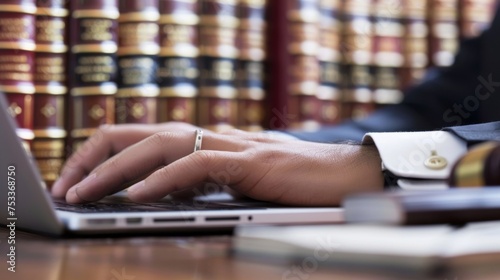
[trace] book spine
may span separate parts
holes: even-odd
[[[250,131],[261,131],[264,118],[264,101],[265,97],[264,72],[264,65],[266,56],[265,41],[266,24],[265,19],[265,14],[266,0],[242,0],[239,5],[240,19],[240,26],[238,30],[237,41],[239,51],[240,49],[237,73],[238,93],[238,121],[237,125],[239,129]]]
[[[343,70],[346,78],[343,81],[344,94],[343,99],[344,100],[343,109],[344,118],[349,119],[360,119],[365,117],[375,109],[375,105],[373,101],[373,93],[372,89],[373,81],[373,74],[369,65],[344,65]]]
[[[320,73],[320,67],[318,59],[319,43],[319,1],[313,0],[295,0],[290,2],[290,6],[288,11],[289,31],[289,43],[286,50],[290,60],[288,96],[288,111],[292,118],[290,127],[309,130],[313,130],[318,128],[320,124],[319,117],[319,101],[316,95],[319,87]]]
[[[237,61],[239,54],[236,44],[237,33],[239,24],[239,20],[237,16],[237,0],[201,0],[200,17],[200,76],[199,87],[200,93],[198,99],[198,124],[208,129],[219,131],[235,127],[237,123],[237,102],[236,73]]]
[[[72,2],[70,22],[70,65],[74,72],[72,76],[70,92],[71,120],[70,136],[73,150],[79,146],[86,138],[93,134],[100,125],[114,123],[115,111],[115,103],[114,96],[118,90],[115,80],[116,73],[117,31],[117,20],[119,16],[117,0],[82,0]]]
[[[32,151],[46,185],[50,187],[57,178],[65,157],[65,139],[67,135],[65,128],[65,98],[67,93],[66,80],[66,57],[68,48],[65,39],[68,10],[65,6],[65,1],[59,0],[38,0],[35,26],[36,32],[36,46],[34,62],[34,82],[36,91],[34,95],[34,138],[32,146]]]
[[[459,14],[460,20],[460,36],[463,38],[469,38],[478,36],[483,31],[488,28],[491,22],[493,17],[496,10],[496,0],[484,0],[480,1],[472,0],[460,0],[460,10]]]
[[[319,114],[320,122],[324,125],[331,125],[340,122],[341,118],[341,93],[340,86],[341,78],[340,67],[341,57],[340,50],[341,22],[340,15],[341,5],[341,1],[321,0],[319,5],[321,13],[320,22],[320,42],[318,57],[320,66],[319,89],[318,87],[317,97],[319,100]]]
[[[156,123],[157,113],[157,97],[159,93],[159,88],[156,81],[157,65],[157,61],[159,50],[159,28],[158,24],[159,16],[158,0],[152,0],[142,1],[136,0],[121,0],[119,4],[120,18],[119,16],[117,64],[118,69],[117,78],[118,89],[115,100],[116,104],[116,123]]]
[[[373,98],[376,106],[399,103],[402,99],[403,95],[400,86],[399,78],[401,69],[404,64],[403,48],[404,36],[403,13],[403,1],[399,0],[377,0],[375,3],[374,26],[373,60],[372,64],[374,68],[373,73],[374,77],[373,90]]]
[[[405,62],[401,72],[401,88],[406,88],[418,82],[422,79],[429,62],[428,55],[428,43],[429,31],[427,11],[428,9],[428,0],[420,0],[416,1],[405,1],[403,4],[405,33],[404,40],[404,47],[403,49]]]
[[[371,12],[373,5],[373,1],[349,0],[345,0],[343,8],[343,42],[341,46],[343,61],[343,67],[344,77],[342,82],[343,96],[343,117],[347,119],[356,119],[364,117],[374,110],[373,85],[373,73],[370,66],[374,60],[373,56],[374,44],[374,25],[371,19]]]
[[[288,58],[289,54],[282,50],[286,50],[288,46],[288,33],[289,29],[287,12],[291,3],[287,0],[271,0],[267,2],[266,10],[268,15],[267,20],[268,23],[266,33],[267,40],[266,47],[268,53],[267,58],[267,65],[265,73],[267,78],[268,85],[267,108],[267,112],[266,121],[268,128],[274,130],[286,129],[291,123],[291,117],[288,113],[288,100],[289,72],[290,61]]]
[[[433,66],[440,67],[445,67],[451,65],[454,60],[454,56],[458,48],[459,33],[458,16],[458,0],[436,0],[430,1],[429,10],[430,46],[430,61]]]
[[[162,122],[169,121],[178,121],[192,123],[196,123],[196,97],[198,94],[197,84],[199,76],[198,55],[199,57],[198,34],[198,26],[199,22],[198,9],[199,9],[198,0],[160,0],[159,8],[160,12],[159,29],[160,35],[160,52],[158,60],[158,71],[157,76],[160,89],[160,93],[158,99],[158,121]]]
[[[33,95],[35,91],[33,80],[33,72],[35,41],[35,31],[34,33],[36,6],[34,0],[11,0],[0,3],[0,92],[5,93],[9,104],[9,110],[11,114],[16,120],[18,127],[17,133],[25,142],[25,147],[29,147],[33,138]]]

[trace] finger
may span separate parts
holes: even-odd
[[[53,196],[58,197],[64,197],[70,187],[81,181],[87,175],[96,167],[107,159],[111,155],[120,151],[131,144],[139,141],[154,133],[158,128],[155,126],[133,125],[106,125],[101,127],[67,160],[59,178],[54,184],[51,191]]]
[[[202,150],[191,154],[153,173],[149,177],[129,188],[128,193],[131,200],[142,202],[151,202],[162,198],[174,192],[185,191],[202,182],[209,182],[213,184],[204,185],[206,189],[201,193],[212,193],[217,190],[211,190],[219,186],[237,184],[246,176],[242,167],[243,161],[240,157],[240,153],[221,151],[210,151]]]
[[[124,184],[135,180],[140,177],[153,171],[159,167],[170,164],[170,163],[191,153],[193,149],[195,132],[180,132],[176,133],[168,132],[161,133],[157,133],[140,142],[129,147],[105,162],[93,171],[91,175],[75,186],[69,189],[66,195],[66,201],[73,203],[80,203],[98,200],[109,194],[116,192],[124,188]],[[231,138],[213,135],[207,135],[203,141],[202,147],[209,149],[219,149],[223,148],[230,149],[235,149],[239,146],[229,140]]]

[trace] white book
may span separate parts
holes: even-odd
[[[393,273],[432,275],[486,268],[495,269],[500,273],[500,222],[471,224],[459,229],[447,225],[408,227],[366,225],[289,226],[240,227],[235,231],[234,252],[237,256],[284,263],[292,263],[334,267],[361,269],[371,269]]]

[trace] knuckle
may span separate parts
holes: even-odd
[[[174,181],[172,179],[174,175],[175,177],[176,172],[171,170],[171,168],[165,168],[162,168],[157,171],[156,171],[154,175],[155,179],[154,181],[165,182],[170,182],[169,185],[171,189],[171,192],[177,192],[182,190],[182,186],[179,185],[175,183],[171,183]]]
[[[100,125],[97,129],[86,142],[87,143],[91,143],[89,144],[95,145],[104,140],[108,138],[114,128],[114,125],[108,124],[102,124],[104,125]]]
[[[241,135],[246,133],[245,131],[233,128],[231,129],[225,130],[219,133],[222,135],[227,135],[231,136],[236,135]]]
[[[191,154],[192,161],[194,165],[199,168],[205,168],[205,169],[213,163],[216,158],[216,154],[212,151],[208,150],[201,150]]]
[[[165,143],[169,143],[173,137],[173,133],[163,131],[165,132],[158,132],[154,134],[148,138],[148,141],[155,145],[164,145]]]

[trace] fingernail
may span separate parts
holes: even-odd
[[[137,183],[128,188],[127,191],[132,194],[138,191],[139,189],[144,188],[145,182],[143,181],[141,181]]]

